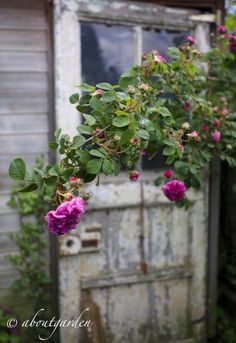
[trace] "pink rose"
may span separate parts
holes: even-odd
[[[70,201],[65,201],[56,208],[56,210],[49,211],[45,217],[45,219],[47,222],[49,231],[54,234],[61,235],[66,233],[73,229],[75,229],[79,221],[80,217],[84,214],[85,210],[85,202],[82,198],[78,197],[73,197]]]
[[[221,132],[217,130],[215,130],[212,134],[213,141],[217,144],[217,142],[218,144],[221,138]]]
[[[196,39],[192,36],[190,35],[188,36],[187,37],[187,42],[192,45],[196,43]]]
[[[194,138],[196,141],[199,137],[199,135],[197,131],[195,130],[190,133],[186,135],[189,136],[187,137]]]
[[[174,180],[169,181],[165,184],[162,186],[162,190],[165,196],[171,201],[175,201],[184,198],[186,190],[186,187],[184,183],[183,182],[176,179],[172,179]]]
[[[217,27],[217,31],[221,34],[226,34],[227,32],[227,28],[223,25],[221,25]]]
[[[69,182],[74,183],[79,183],[80,181],[80,179],[74,176],[70,176],[69,181]]]

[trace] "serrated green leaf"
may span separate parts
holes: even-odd
[[[127,126],[130,122],[130,118],[126,116],[122,116],[114,118],[112,122],[113,126],[118,127],[122,127]]]
[[[32,183],[24,187],[17,190],[18,192],[25,193],[34,191],[38,189],[38,185],[34,183]]]
[[[26,172],[26,166],[24,161],[20,158],[15,158],[11,163],[9,167],[9,176],[14,180],[24,180]]]

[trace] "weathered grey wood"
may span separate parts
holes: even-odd
[[[23,134],[24,133],[28,134],[39,133],[47,133],[48,129],[48,119],[47,114],[42,114],[34,115],[28,114],[30,115],[10,115],[8,116],[4,115],[0,115],[0,128],[1,132],[5,135]]]
[[[0,72],[4,71],[9,72],[9,71],[14,72],[46,72],[47,70],[47,57],[45,52],[24,52],[16,51],[18,52],[12,51],[0,51]]]
[[[45,8],[45,2],[40,0],[28,1],[30,0],[10,1],[0,0],[0,118],[0,128],[1,132],[0,139],[0,256],[0,303],[8,307],[12,305],[22,313],[21,305],[25,306],[25,299],[16,299],[16,295],[10,291],[10,285],[19,276],[16,268],[6,259],[7,255],[17,253],[17,248],[15,244],[10,238],[9,234],[18,231],[20,227],[18,212],[6,205],[11,193],[12,182],[7,174],[10,160],[18,156],[23,157],[30,166],[34,164],[35,157],[41,155],[48,156],[48,123],[49,105],[48,94],[49,90],[48,79],[48,27]]]
[[[29,96],[26,95],[28,94],[15,94],[9,93],[4,95],[0,93],[0,100],[1,104],[0,109],[0,114],[23,113],[47,113],[48,111],[48,101],[47,94],[45,93],[41,93],[33,94]]]
[[[40,31],[8,30],[1,30],[0,33],[0,51],[41,51],[45,52],[47,50],[46,37],[46,32],[44,31]]]
[[[44,30],[47,26],[44,10],[38,9],[38,10],[26,8],[27,9],[18,8],[14,8],[14,5],[10,8],[1,7],[0,16],[0,29],[12,29],[35,30]]]
[[[14,93],[14,95],[19,94],[17,93],[32,95],[30,94],[40,93],[44,92],[48,90],[48,77],[47,73],[37,73],[33,72],[21,73],[23,72],[15,73],[9,72],[3,71],[5,72],[0,72],[0,77],[1,81],[0,86],[0,93],[3,93],[4,95]]]

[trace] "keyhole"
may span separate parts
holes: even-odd
[[[74,244],[74,241],[70,239],[70,240],[67,241],[66,244],[69,248],[70,247]]]

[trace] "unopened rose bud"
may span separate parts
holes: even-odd
[[[70,176],[69,181],[71,183],[75,183],[79,184],[82,180],[81,179],[74,176]]]
[[[214,119],[212,123],[214,126],[219,127],[221,123],[219,119]]]
[[[187,122],[186,122],[182,124],[182,128],[187,130],[188,129],[190,128],[190,124]]]
[[[173,172],[171,169],[168,169],[164,171],[163,174],[164,177],[169,179],[170,178],[172,177],[174,173]]]
[[[229,114],[229,110],[228,107],[224,107],[222,111],[223,116],[224,115],[228,115]]]
[[[114,137],[115,142],[116,141],[120,141],[121,139],[121,137],[119,135],[115,134]]]
[[[231,150],[232,150],[232,145],[231,144],[227,144],[226,147],[226,149]]]
[[[140,175],[140,172],[136,170],[135,170],[131,172],[130,171],[129,177],[132,182],[133,182],[137,181]]]
[[[190,106],[190,103],[188,101],[184,101],[182,104],[183,109],[185,110],[189,110]]]
[[[148,85],[150,84],[143,83],[139,85],[139,89],[141,89],[147,92],[148,91],[152,88]]]
[[[205,132],[209,130],[209,126],[206,124],[202,124],[201,127],[201,131]]]
[[[196,43],[196,39],[192,36],[190,34],[187,38],[187,42],[191,45],[194,45]]]
[[[92,136],[96,136],[100,138],[104,138],[105,137],[105,133],[99,128],[97,128],[93,131],[92,132]]]
[[[128,87],[128,93],[130,94],[134,94],[136,90],[135,87],[134,87],[130,85]]]
[[[100,95],[100,96],[104,94],[104,90],[100,89],[95,90],[91,95],[94,96]]]
[[[130,144],[135,145],[137,145],[139,142],[137,137],[132,137],[130,140]]]

